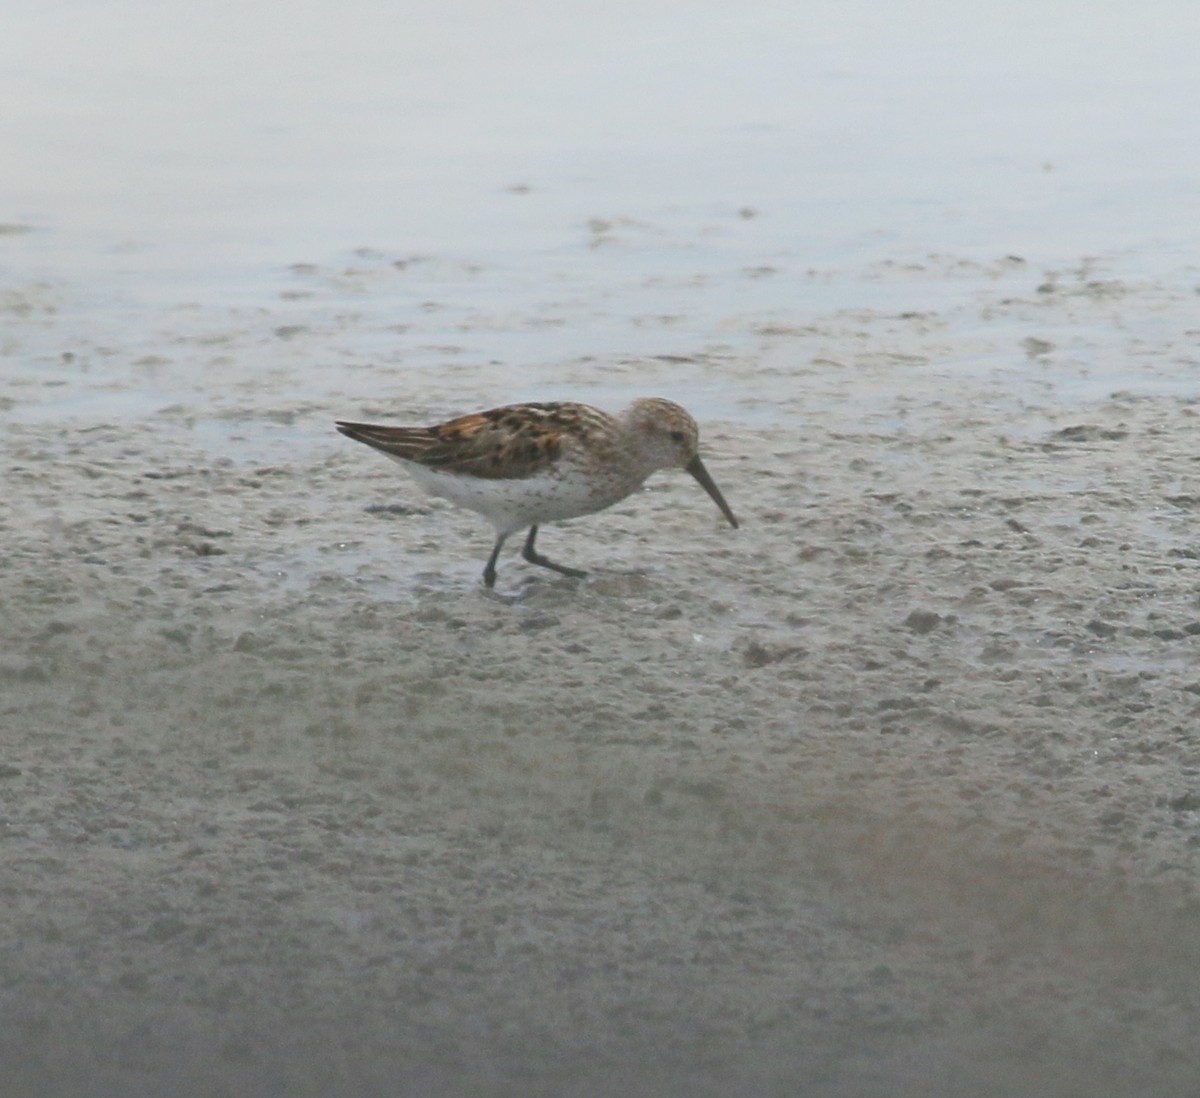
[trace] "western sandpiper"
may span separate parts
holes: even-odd
[[[375,448],[404,466],[426,491],[486,516],[496,529],[496,539],[482,576],[486,587],[494,587],[497,558],[506,539],[517,530],[529,529],[522,554],[525,560],[569,576],[581,577],[587,573],[554,563],[534,550],[539,524],[598,512],[631,495],[657,469],[681,466],[702,485],[734,528],[739,523],[699,457],[697,424],[683,408],[663,398],[637,399],[616,416],[587,405],[570,402],[516,404],[462,416],[430,427],[387,426],[338,421],[340,433]]]

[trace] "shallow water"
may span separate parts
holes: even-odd
[[[96,414],[127,398],[130,415],[143,410],[155,387],[130,375],[130,336],[157,352],[166,326],[270,331],[347,329],[337,350],[354,364],[384,359],[409,372],[466,366],[489,392],[541,390],[544,371],[520,383],[527,368],[596,356],[692,354],[702,347],[757,351],[762,327],[802,324],[843,308],[940,313],[963,304],[960,283],[1010,255],[1024,259],[1010,283],[1027,291],[1048,278],[1133,281],[1180,291],[1194,287],[1200,146],[1191,109],[1200,85],[1187,42],[1188,7],[1164,2],[1135,18],[1118,5],[1022,3],[963,11],[940,3],[754,4],[732,13],[717,4],[627,6],[450,4],[297,3],[287,15],[228,4],[166,9],[137,0],[83,6],[60,0],[19,12],[6,39],[4,143],[24,154],[10,160],[1,219],[17,230],[0,236],[10,311],[56,311],[53,336],[27,323],[10,342],[5,371],[35,385],[60,382],[89,391],[113,378],[124,395],[97,396]],[[91,354],[87,379],[53,369],[67,330],[88,351],[119,334],[122,354]],[[1103,366],[1098,387],[1144,385],[1139,362]],[[1072,323],[1072,338],[1103,337],[1120,303]],[[307,371],[314,397],[328,397],[317,361]],[[571,371],[602,394],[604,370]],[[364,374],[360,396],[379,395],[380,384]],[[49,393],[52,415],[72,411]],[[683,371],[690,391],[709,384]]]

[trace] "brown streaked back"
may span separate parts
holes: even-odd
[[[564,427],[578,421],[577,406],[566,402],[507,406],[465,415],[431,427],[389,426],[338,421],[337,429],[348,437],[364,443],[392,457],[455,474],[490,479],[523,479],[547,470],[562,454]]]

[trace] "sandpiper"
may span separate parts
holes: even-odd
[[[520,530],[529,529],[522,554],[526,561],[577,578],[587,573],[552,562],[534,549],[539,524],[595,513],[631,495],[657,469],[681,466],[703,486],[732,526],[739,523],[699,457],[697,424],[683,408],[663,398],[637,399],[616,416],[575,402],[521,403],[470,414],[428,427],[387,426],[338,421],[337,430],[378,450],[403,465],[426,491],[481,514],[492,522],[497,536],[482,576],[486,587],[494,587],[498,554],[509,535]]]

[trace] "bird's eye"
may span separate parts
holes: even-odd
[[[685,436],[683,432],[679,430],[674,430],[669,433],[670,440],[676,443],[683,443],[685,440]]]

